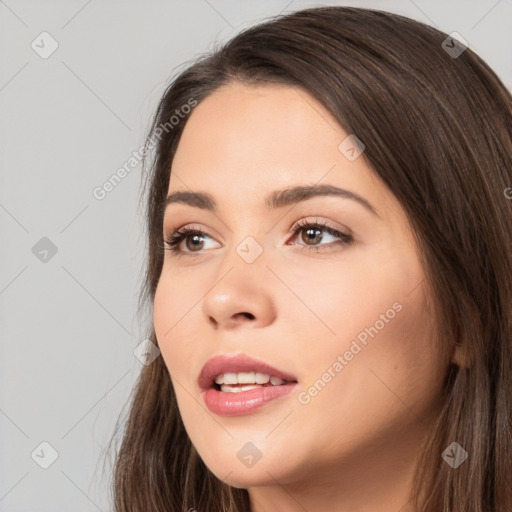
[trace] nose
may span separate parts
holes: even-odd
[[[271,324],[276,318],[275,301],[272,294],[270,283],[271,274],[263,263],[256,268],[255,263],[249,264],[242,261],[236,263],[218,279],[211,289],[203,298],[202,307],[203,314],[209,324],[215,329],[223,328],[232,329],[244,326],[252,328],[263,327]],[[266,271],[269,275],[266,280],[263,275]]]

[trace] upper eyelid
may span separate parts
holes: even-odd
[[[292,233],[296,228],[312,225],[317,225],[324,229],[329,229],[342,232],[346,230],[347,234],[351,234],[351,230],[345,226],[339,227],[329,224],[329,222],[322,220],[306,218],[302,218],[294,223],[287,233]],[[164,226],[163,232],[164,236],[168,236],[177,232],[184,230],[188,232],[192,231],[197,231],[207,235],[215,239],[214,235],[209,235],[208,230],[196,223],[187,223],[174,228],[166,230]]]
[[[298,224],[319,224],[323,227],[328,228],[348,234],[352,234],[352,230],[347,226],[339,222],[326,220],[323,218],[325,214],[312,214],[303,216],[298,220],[294,221],[288,232],[292,232]],[[166,234],[171,234],[183,229],[192,230],[196,229],[197,230],[208,234],[202,226],[200,222],[190,222],[181,224],[174,228],[166,230],[164,220],[163,225],[164,236]],[[232,230],[228,228],[229,232],[232,233]],[[272,229],[277,225],[275,223]]]
[[[345,226],[339,228],[322,219],[318,219],[318,215],[313,218],[303,218],[295,222],[286,234],[289,236],[298,236],[294,233],[310,226],[316,226],[325,231],[330,232],[331,236],[336,236],[339,238],[354,237],[352,230]],[[180,243],[188,237],[196,233],[210,238],[218,243],[215,236],[212,235],[202,227],[198,227],[197,223],[189,223],[168,231],[168,233],[164,232],[164,239],[183,231]]]

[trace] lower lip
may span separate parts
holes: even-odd
[[[259,388],[237,393],[223,392],[214,388],[210,388],[202,392],[203,400],[210,411],[218,415],[227,416],[235,416],[248,414],[270,402],[283,397],[291,392],[297,383],[292,383],[276,386],[263,386]]]

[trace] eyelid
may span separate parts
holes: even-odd
[[[173,238],[178,236],[180,232],[184,233],[181,239],[178,243],[178,245],[182,243],[184,239],[188,236],[192,236],[194,234],[198,234],[201,236],[207,237],[217,242],[216,237],[212,235],[203,227],[195,223],[190,224],[184,224],[177,228],[169,230],[168,234],[164,234],[164,241],[167,241]],[[193,253],[193,251],[188,251],[189,253]],[[185,250],[181,252],[186,252]]]
[[[338,232],[347,236],[353,236],[352,231],[347,227],[343,225],[322,219],[320,215],[314,216],[308,216],[301,219],[293,224],[288,233],[288,235],[292,235],[299,227],[303,227],[311,225],[318,226],[322,227],[325,230],[329,230]]]
[[[296,230],[300,225],[302,227],[310,225],[315,225],[320,226],[326,229],[330,229],[334,231],[338,231],[348,236],[353,236],[352,230],[350,230],[347,226],[341,225],[337,226],[328,222],[313,215],[311,216],[305,217],[294,223],[285,235],[289,236],[293,235]],[[208,236],[214,240],[216,236],[209,234],[207,230],[198,223],[186,223],[174,228],[164,231],[164,237],[172,235],[172,234],[185,229],[188,231],[197,231]]]
[[[195,232],[199,232],[210,237],[210,238],[215,239],[216,237],[209,233],[209,229],[198,223],[185,223],[177,227],[166,230],[164,228],[164,236],[169,236],[180,231]]]

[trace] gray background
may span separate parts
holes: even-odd
[[[1,174],[0,197],[1,256],[0,279],[1,349],[0,358],[0,511],[112,511],[108,496],[109,472],[100,459],[142,364],[132,353],[144,338],[150,311],[137,316],[136,300],[142,274],[145,243],[141,230],[142,220],[138,205],[141,170],[140,163],[101,201],[92,195],[141,146],[152,113],[167,80],[176,67],[211,48],[215,40],[222,41],[267,16],[328,3],[293,1],[119,1],[81,0],[60,2],[0,0],[1,71],[0,76]],[[437,27],[446,32],[458,31],[498,74],[508,87],[512,88],[511,30],[512,0],[462,1],[378,1],[340,2],[336,4],[374,7],[403,14]],[[42,31],[47,31],[58,44],[57,51],[43,59],[31,46],[33,40],[39,52],[49,52],[52,42]],[[40,466],[51,463],[53,450],[59,455],[47,469]],[[47,239],[51,241],[57,252],[53,254]]]

